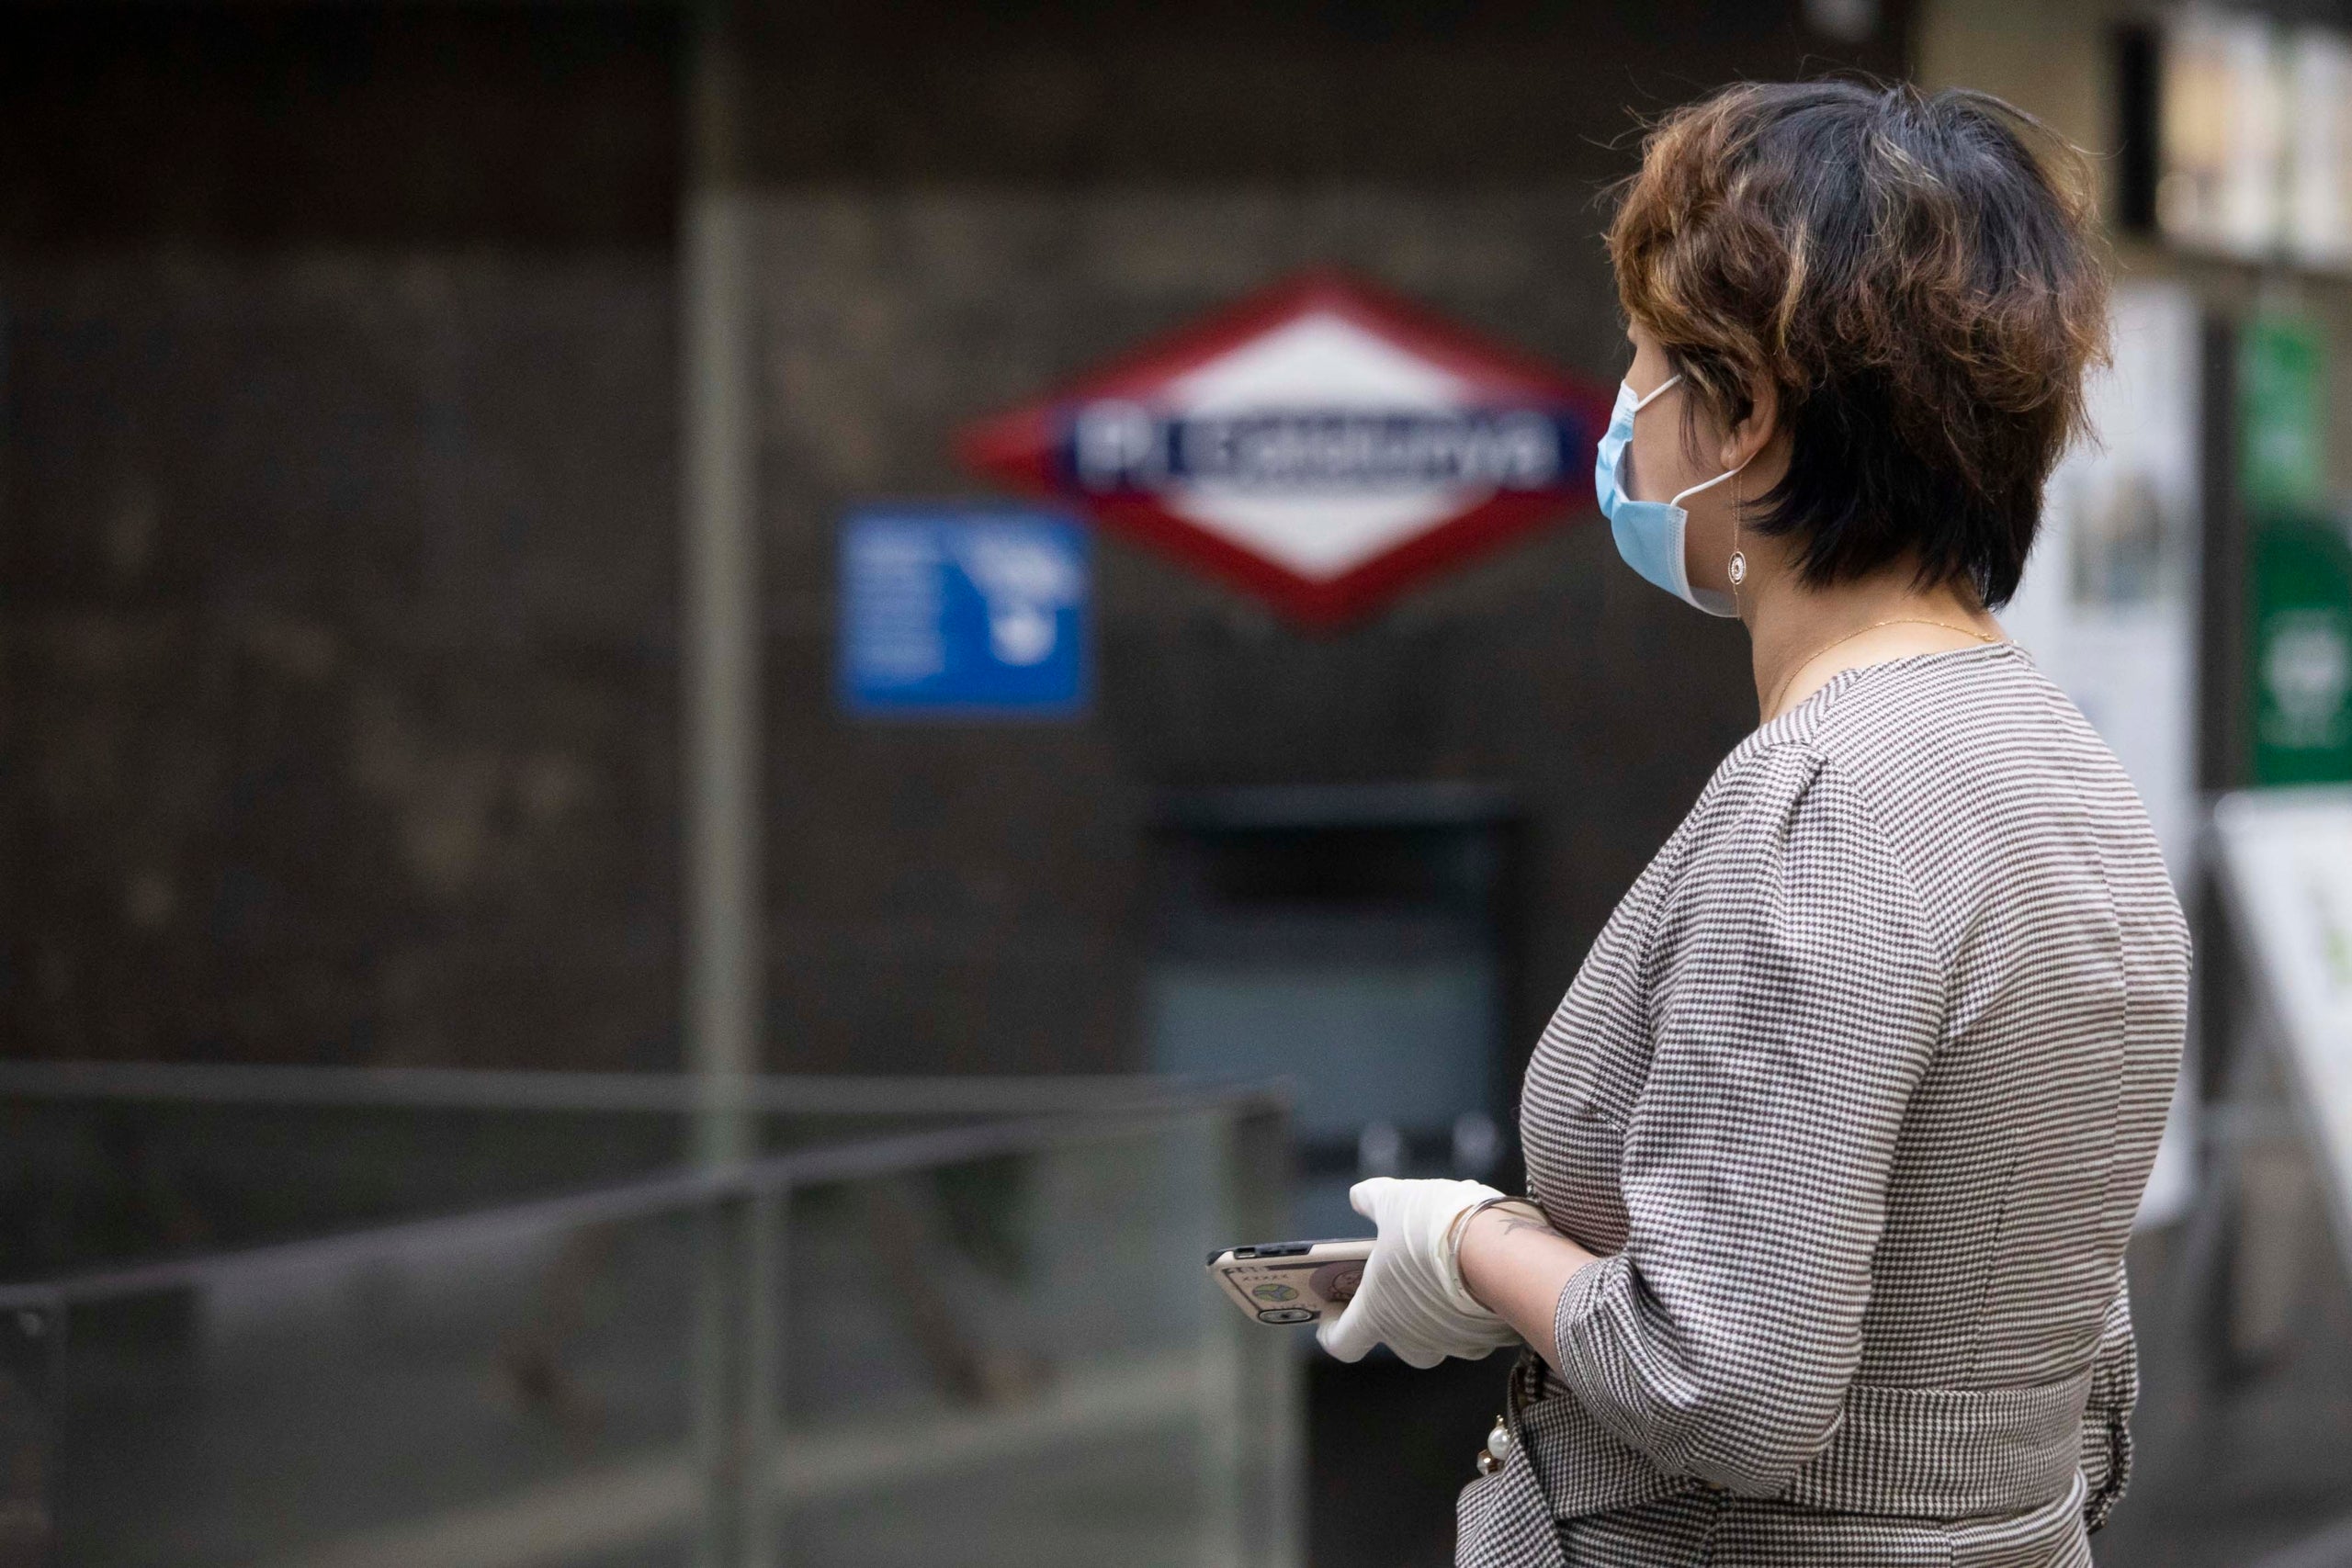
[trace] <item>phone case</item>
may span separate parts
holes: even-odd
[[[1209,1256],[1206,1268],[1231,1301],[1258,1322],[1277,1325],[1313,1323],[1340,1311],[1355,1293],[1373,1247],[1372,1238],[1261,1244],[1223,1249]]]

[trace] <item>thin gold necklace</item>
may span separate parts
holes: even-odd
[[[1934,626],[1973,637],[1981,644],[1993,645],[2006,642],[2006,638],[1984,633],[1973,628],[1926,617],[1897,617],[1876,622],[1843,635],[1815,649],[1792,669],[1780,683],[1767,707],[1767,721],[1779,716],[1781,700],[1800,673],[1825,654],[1869,632],[1902,625],[1922,625]]]

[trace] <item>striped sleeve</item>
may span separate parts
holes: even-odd
[[[1774,1495],[1832,1437],[1860,1350],[1861,1326],[1898,1127],[1941,1032],[1945,976],[1914,890],[1855,790],[1809,750],[1793,744],[1770,750],[1710,791],[1651,948],[1653,1063],[1623,1130],[1623,1180],[1629,1237],[1622,1252],[1580,1270],[1564,1289],[1555,1312],[1557,1366],[1577,1398],[1603,1424],[1665,1470],[1747,1495]]]

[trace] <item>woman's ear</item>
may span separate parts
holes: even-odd
[[[1751,387],[1747,415],[1732,426],[1726,434],[1721,457],[1725,472],[1742,468],[1768,446],[1779,430],[1777,389],[1768,378],[1759,378]]]

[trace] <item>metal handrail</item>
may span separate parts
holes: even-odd
[[[84,1061],[0,1061],[0,1097],[397,1108],[695,1113],[709,1109],[709,1082],[684,1074],[404,1067],[399,1068]],[[728,1109],[768,1114],[857,1115],[1017,1114],[1183,1105],[1230,1086],[1143,1075],[909,1076],[905,1077],[781,1074],[727,1082]]]
[[[242,1275],[305,1264],[349,1263],[430,1242],[496,1239],[566,1227],[640,1218],[729,1200],[774,1194],[788,1188],[882,1177],[941,1165],[1119,1137],[1139,1122],[1184,1113],[1276,1111],[1286,1108],[1287,1095],[1280,1086],[1178,1089],[1162,1080],[1153,1096],[1128,1103],[880,1137],[594,1186],[566,1194],[349,1230],[333,1235],[117,1267],[0,1287],[0,1312],[54,1308],[127,1295],[217,1284]]]

